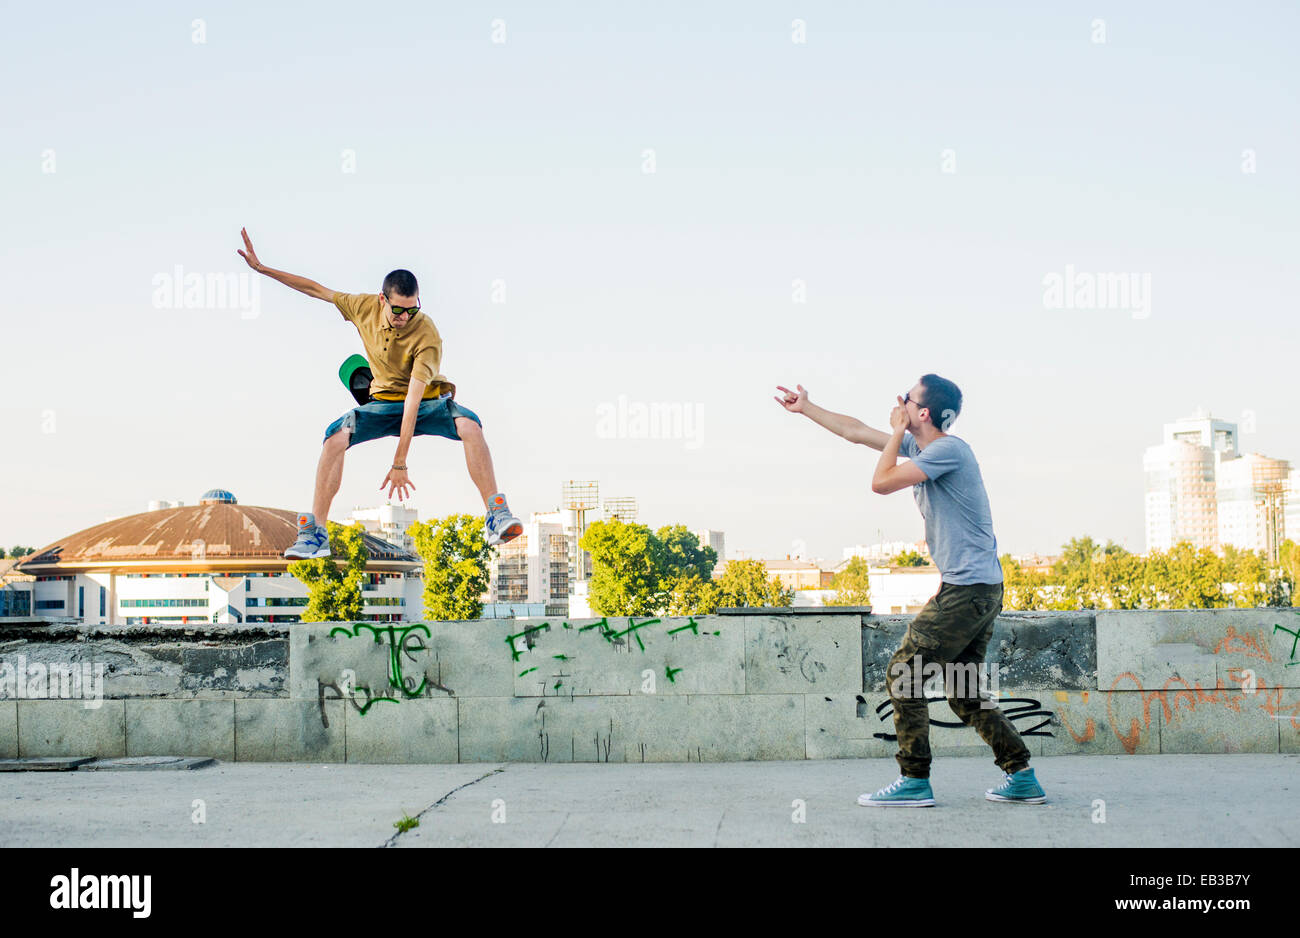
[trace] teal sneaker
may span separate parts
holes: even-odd
[[[929,780],[900,776],[894,783],[870,795],[864,794],[858,798],[858,804],[864,806],[921,807],[935,807],[935,802]]]
[[[986,800],[1000,802],[1033,804],[1041,804],[1046,802],[1045,792],[1037,781],[1032,768],[1026,768],[1013,774],[1006,774],[1004,783],[998,787],[986,791]]]

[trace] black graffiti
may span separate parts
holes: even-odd
[[[1014,726],[1018,720],[1028,721],[1041,718],[1039,722],[1027,729],[1016,727],[1021,736],[1035,736],[1054,737],[1054,732],[1042,730],[1051,724],[1052,712],[1042,708],[1041,701],[1031,698],[1001,698],[998,703]],[[882,722],[893,717],[893,702],[887,699],[875,708],[879,720]],[[964,722],[943,721],[931,718],[928,725],[947,728],[960,728],[968,725]],[[897,735],[892,733],[876,732],[874,738],[890,741],[897,741]],[[859,696],[858,716],[864,716],[864,701]],[[943,702],[944,698],[928,698],[927,703]]]

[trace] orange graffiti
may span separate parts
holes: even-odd
[[[1259,630],[1253,635],[1237,633],[1234,627],[1229,625],[1223,638],[1213,650],[1213,654],[1228,653],[1239,653],[1252,658],[1259,658],[1269,663],[1273,661],[1265,638]],[[1240,644],[1232,645],[1234,639]]]
[[[1095,720],[1091,717],[1087,718],[1084,732],[1082,736],[1074,732],[1063,709],[1059,713],[1064,726],[1074,739],[1076,743],[1083,743],[1092,741],[1095,737]]]
[[[1121,673],[1112,684],[1107,701],[1107,716],[1115,735],[1127,752],[1133,754],[1139,741],[1141,729],[1150,727],[1150,708],[1153,700],[1159,701],[1166,722],[1174,721],[1182,710],[1194,711],[1198,704],[1219,704],[1236,713],[1242,713],[1244,705],[1252,696],[1261,708],[1273,718],[1289,716],[1292,727],[1300,731],[1300,701],[1286,709],[1282,704],[1282,686],[1270,689],[1263,681],[1256,681],[1256,690],[1252,695],[1245,692],[1246,679],[1240,677],[1242,669],[1228,669],[1229,678],[1242,684],[1240,688],[1225,686],[1221,678],[1216,678],[1216,685],[1211,691],[1194,682],[1190,688],[1184,678],[1172,677],[1158,690],[1146,691],[1137,677],[1131,672]],[[1123,732],[1116,724],[1113,709],[1113,698],[1119,684],[1126,678],[1133,683],[1142,700],[1143,710],[1143,728],[1136,719],[1131,720],[1128,732]]]

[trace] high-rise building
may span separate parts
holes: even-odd
[[[1178,542],[1187,541],[1197,548],[1214,548],[1218,546],[1216,466],[1220,459],[1237,458],[1237,425],[1206,415],[1199,414],[1164,425],[1163,444],[1150,447],[1144,452],[1146,542],[1147,550],[1168,550]]]
[[[1292,465],[1284,460],[1270,458],[1257,453],[1249,453],[1234,459],[1221,459],[1216,469],[1218,539],[1220,544],[1253,551],[1262,551],[1270,561],[1276,561],[1278,548],[1288,535],[1286,519],[1292,476]]]
[[[541,515],[535,514],[519,536],[498,547],[489,569],[489,599],[494,604],[546,604],[546,615],[567,615],[569,603],[570,545],[571,538],[563,524],[538,520]]]
[[[715,551],[717,558],[713,573],[715,577],[720,574],[726,563],[725,544],[725,532],[709,529],[700,529],[693,532],[697,538],[701,547],[710,547]]]

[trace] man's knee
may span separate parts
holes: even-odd
[[[351,434],[351,428],[344,427],[334,433],[324,441],[323,448],[327,451],[333,453],[341,453],[347,449]]]
[[[457,417],[455,421],[457,432],[462,441],[475,440],[481,440],[483,437],[482,428],[477,422],[467,417]]]

